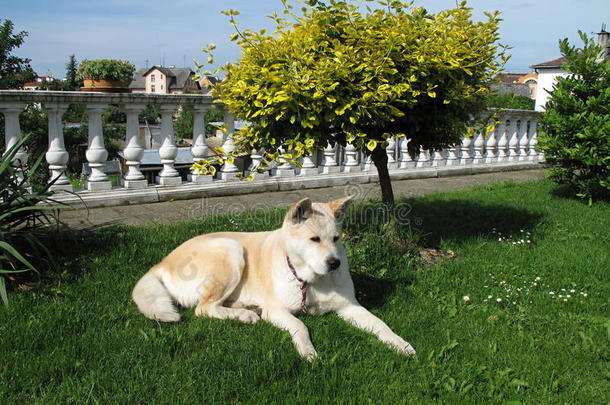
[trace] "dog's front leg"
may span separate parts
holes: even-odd
[[[293,342],[300,356],[311,362],[317,357],[317,353],[310,339],[308,330],[305,324],[289,312],[283,309],[275,309],[277,310],[265,311],[263,313],[264,319],[281,329],[285,330],[290,333]]]
[[[406,354],[410,356],[417,353],[410,344],[392,331],[390,327],[362,306],[354,304],[351,304],[336,312],[340,317],[357,327],[365,331],[372,333],[378,337],[381,341],[397,350],[399,353]]]

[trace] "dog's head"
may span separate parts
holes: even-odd
[[[346,207],[351,197],[347,197],[327,203],[313,203],[307,198],[298,201],[291,207],[286,215],[282,229],[287,253],[292,261],[300,270],[299,276],[306,280],[310,281],[321,275],[325,275],[348,264],[342,262],[342,255],[343,247],[341,243],[341,226]]]

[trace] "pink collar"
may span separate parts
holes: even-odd
[[[302,280],[297,274],[295,269],[291,262],[289,257],[286,253],[286,258],[288,266],[294,276],[301,284],[300,288],[302,293],[301,309],[303,313],[307,313],[306,304],[307,282],[307,281]]]

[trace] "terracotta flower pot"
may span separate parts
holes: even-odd
[[[129,92],[129,88],[121,82],[117,80],[111,79],[84,79],[84,85],[81,89],[81,91],[92,92],[120,93],[124,93]]]

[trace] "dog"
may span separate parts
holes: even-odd
[[[166,322],[179,321],[180,317],[172,301],[184,307],[195,307],[195,315],[221,319],[233,319],[248,323],[254,323],[262,319],[290,333],[295,347],[300,356],[312,362],[318,355],[311,341],[307,327],[296,315],[305,312],[315,315],[331,312],[359,328],[374,334],[383,342],[400,353],[411,356],[417,353],[410,344],[395,333],[382,321],[358,303],[349,270],[347,256],[341,241],[341,225],[350,196],[327,203],[312,203],[309,198],[302,199],[290,207],[280,229],[266,232],[221,232],[197,236],[180,245],[158,264],[152,267],[136,284],[131,296],[141,312],[150,319]],[[254,311],[252,307],[260,307],[260,315]]]

